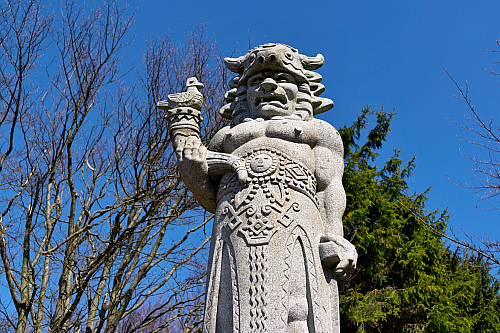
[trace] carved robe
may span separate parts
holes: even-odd
[[[231,152],[243,159],[248,173],[248,180],[243,186],[238,182],[234,173],[226,173],[219,184],[218,203],[212,235],[203,333],[306,332],[323,333],[338,332],[338,300],[336,280],[323,269],[318,252],[319,241],[323,230],[316,194],[316,181],[313,171],[294,157],[293,150],[277,148],[260,148],[256,145]],[[292,331],[289,321],[300,320],[305,329]]]

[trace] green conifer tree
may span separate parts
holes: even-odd
[[[347,198],[347,205],[344,217],[345,237],[355,245],[359,253],[358,268],[354,276],[346,283],[345,290],[341,295],[342,332],[500,332],[500,310],[499,282],[490,274],[486,261],[476,257],[466,257],[458,250],[454,251],[445,243],[441,236],[446,230],[449,214],[445,211],[428,212],[425,208],[427,192],[411,194],[407,181],[415,167],[415,157],[406,163],[400,158],[398,149],[380,168],[375,164],[378,153],[390,130],[390,124],[394,114],[383,110],[376,112],[366,107],[353,125],[339,130],[344,142],[345,152],[345,171],[343,181]],[[369,117],[376,117],[376,124],[372,129],[366,130]],[[359,143],[366,138],[364,145]]]

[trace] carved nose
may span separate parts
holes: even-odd
[[[276,90],[278,86],[277,85],[275,81],[271,78],[267,78],[261,83],[260,88],[267,92],[268,92]]]

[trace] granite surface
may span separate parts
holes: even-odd
[[[346,278],[356,267],[357,254],[353,245],[343,238],[342,215],[345,208],[345,193],[342,185],[343,161],[343,144],[335,127],[313,116],[334,107],[330,99],[318,97],[324,90],[321,75],[314,71],[324,64],[323,56],[309,57],[284,44],[266,44],[253,49],[240,58],[225,58],[225,65],[237,75],[230,81],[230,89],[226,94],[226,104],[220,110],[222,116],[232,120],[231,125],[223,128],[212,138],[208,148],[202,145],[199,136],[199,103],[177,105],[172,102],[160,102],[159,107],[167,109],[170,122],[170,133],[178,159],[178,168],[183,180],[204,208],[215,214],[210,251],[203,332],[209,333],[243,332],[339,332],[338,293],[338,281]],[[198,88],[191,88],[189,92],[200,100]]]

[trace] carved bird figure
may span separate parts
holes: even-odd
[[[202,89],[204,85],[198,81],[196,77],[192,77],[187,79],[187,91],[168,95],[167,100],[157,102],[157,105],[158,108],[167,110],[180,107],[191,107],[200,111],[203,103],[203,97],[199,90],[201,87]]]

